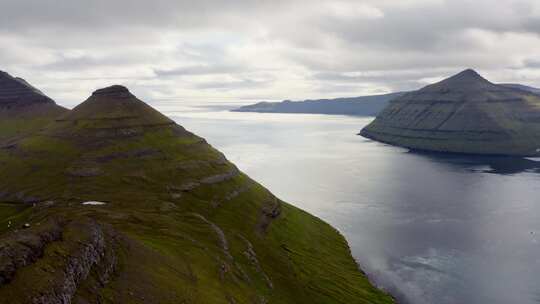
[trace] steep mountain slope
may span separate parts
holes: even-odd
[[[282,102],[262,102],[251,105],[243,106],[232,111],[241,112],[279,113],[296,113],[319,114],[345,115],[368,116],[374,116],[387,106],[389,101],[404,94],[401,92],[388,94],[347,98],[327,99],[315,100],[308,100],[296,102],[286,100]]]
[[[530,156],[540,154],[540,96],[527,91],[494,84],[486,80],[473,70],[467,70],[447,79],[396,99],[370,124],[361,131],[362,136],[390,144],[416,149],[433,151],[463,153]]]
[[[48,97],[21,78],[15,78],[4,72],[0,71],[0,145],[8,143],[12,141],[30,134],[44,127],[56,117],[66,112],[67,110],[55,104],[53,100]]]
[[[124,87],[114,86],[94,92],[88,100],[53,122],[47,129],[0,150],[0,202],[0,253],[0,303],[322,303],[392,303],[392,299],[372,286],[358,269],[342,236],[326,223],[280,200],[241,172],[221,154],[205,142],[136,98]],[[25,222],[31,227],[20,229]]]

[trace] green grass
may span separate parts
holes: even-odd
[[[20,229],[31,212],[30,207],[25,205],[12,203],[0,203],[0,234],[4,233],[8,231],[12,231],[15,229]]]

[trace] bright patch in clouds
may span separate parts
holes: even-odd
[[[382,18],[384,15],[383,11],[382,11],[376,7],[363,3],[359,2],[341,1],[329,1],[320,6],[323,15],[325,12],[335,17],[342,18],[348,18],[352,19],[361,18]]]

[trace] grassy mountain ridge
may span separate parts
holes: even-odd
[[[280,200],[240,171],[221,154],[202,139],[186,130],[139,100],[123,87],[114,86],[97,91],[81,105],[55,119],[45,128],[0,149],[0,228],[0,293],[0,303],[322,303],[393,303],[391,298],[371,285],[355,264],[345,240],[335,229],[322,221]],[[105,204],[87,205],[81,203],[95,200]],[[31,228],[21,229],[22,223],[29,223]]]

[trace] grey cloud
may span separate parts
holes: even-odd
[[[219,74],[238,73],[246,70],[240,66],[234,65],[229,66],[227,65],[215,65],[207,66],[197,65],[195,66],[190,66],[179,68],[166,70],[162,70],[158,69],[154,70],[155,74],[159,77],[180,76],[200,75]]]
[[[214,43],[196,44],[190,43],[183,43],[177,47],[177,51],[172,54],[175,58],[182,58],[189,63],[178,67],[173,67],[155,68],[153,69],[156,76],[160,77],[185,76],[227,74],[235,74],[249,71],[248,66],[239,60],[231,58],[231,54],[228,54],[226,49],[227,45],[217,45]]]
[[[364,83],[367,82],[387,82],[389,83],[406,79],[414,79],[430,77],[437,77],[445,74],[457,72],[450,70],[420,70],[418,71],[377,71],[351,75],[346,73],[325,72],[315,73],[312,77],[317,80],[329,81],[352,82]]]
[[[350,91],[358,91],[358,86],[364,86],[365,89],[381,87],[385,87],[393,91],[402,91],[418,89],[426,84],[418,81],[423,78],[434,78],[446,75],[450,75],[460,71],[449,69],[450,70],[440,69],[438,70],[400,71],[379,71],[363,73],[355,75],[344,73],[325,72],[315,73],[311,78],[316,81],[321,81],[321,87],[332,86],[334,91],[339,91],[340,88],[348,89]],[[379,92],[384,93],[384,91],[379,90]]]
[[[372,19],[358,18],[350,19],[333,16],[326,16],[309,21],[322,32],[339,38],[347,44],[370,47],[385,50],[393,50],[397,48],[403,51],[413,50],[423,52],[448,51],[459,52],[482,49],[482,44],[478,39],[470,38],[465,35],[467,30],[478,29],[499,33],[514,32],[530,32],[534,33],[540,31],[540,16],[530,15],[531,1],[489,1],[448,0],[444,1],[435,1],[417,6],[402,7],[398,6],[389,6],[383,9],[384,17]]]
[[[218,99],[225,93],[230,98],[246,96],[266,96],[270,99],[282,99],[292,95],[298,98],[330,95],[416,88],[426,78],[444,76],[467,67],[475,68],[492,75],[503,75],[506,81],[526,79],[534,82],[536,75],[526,71],[540,68],[535,52],[540,46],[540,4],[533,0],[363,0],[322,0],[315,2],[308,0],[176,0],[114,0],[73,1],[63,0],[1,0],[0,13],[10,18],[0,18],[0,68],[30,79],[35,85],[60,96],[60,101],[80,96],[81,101],[95,86],[121,81],[139,89],[141,96],[165,98],[169,96],[189,96]],[[350,7],[365,6],[357,12]],[[66,88],[74,88],[68,93],[61,93]]]
[[[226,91],[242,89],[250,89],[264,87],[269,85],[270,81],[266,80],[267,81],[257,81],[249,79],[240,79],[242,80],[224,81],[210,81],[199,83],[195,87],[199,89],[209,89],[222,91]]]
[[[325,84],[327,85],[317,87],[317,92],[319,93],[326,94],[330,94],[337,97],[344,97],[352,95],[355,96],[360,95],[357,93],[359,90],[359,86],[357,85],[345,84]],[[386,91],[370,91],[369,94],[372,94],[383,93]],[[313,97],[316,98],[318,97]]]
[[[78,29],[85,28],[95,30],[115,28],[133,28],[156,27],[163,29],[182,28],[186,29],[209,26],[225,28],[229,25],[238,23],[234,21],[239,13],[253,13],[261,10],[272,11],[288,1],[280,0],[271,1],[267,0],[258,1],[238,0],[201,0],[195,1],[179,0],[117,0],[113,1],[105,0],[78,1],[38,0],[3,0],[0,4],[0,10],[7,16],[12,16],[16,18],[0,18],[0,28],[4,30],[35,30],[38,23],[41,28],[63,28],[68,27]]]
[[[540,69],[540,60],[538,59],[527,59],[523,61],[523,67],[528,68],[536,69]]]
[[[59,54],[56,60],[50,63],[44,64],[39,66],[39,69],[53,71],[84,71],[88,69],[99,69],[105,67],[116,67],[137,64],[142,58],[144,61],[144,56],[129,56],[129,54],[112,56],[108,56],[101,58],[85,55],[72,58]]]

